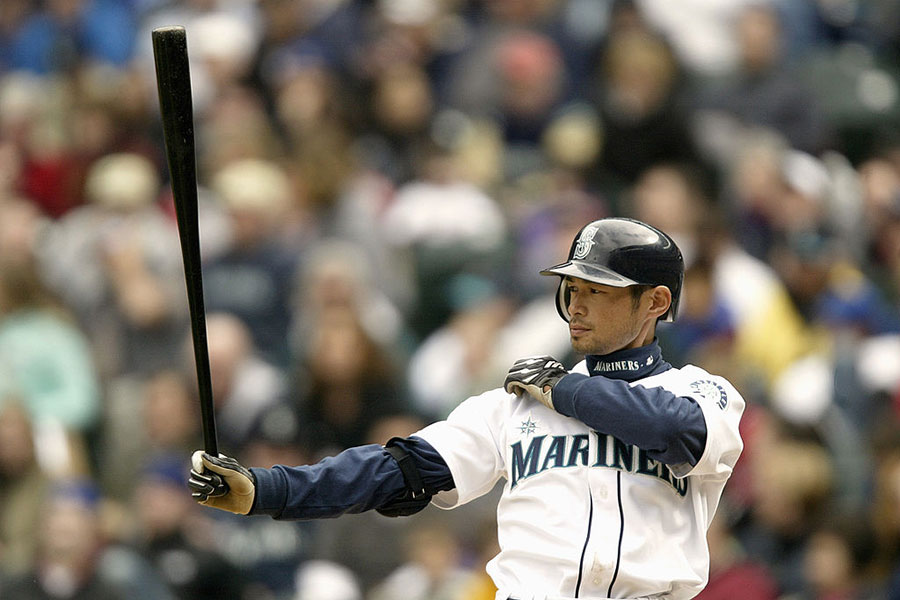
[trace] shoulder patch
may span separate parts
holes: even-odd
[[[699,380],[691,383],[690,386],[694,392],[708,401],[716,404],[723,411],[726,407],[728,402],[726,390],[720,385],[714,381],[710,380]]]

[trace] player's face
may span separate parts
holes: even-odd
[[[569,302],[568,307],[571,317],[569,324],[571,345],[577,353],[601,355],[627,348],[638,347],[651,341],[655,330],[656,311],[651,300],[652,292],[645,292],[636,303],[630,289],[608,286],[573,277],[567,277],[564,282],[568,292]]]

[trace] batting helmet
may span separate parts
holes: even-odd
[[[557,275],[561,277],[556,303],[559,314],[568,322],[571,317],[568,311],[569,298],[563,281],[566,276],[576,277],[593,282],[616,287],[625,287],[635,285],[664,285],[671,291],[672,301],[668,311],[660,318],[666,321],[673,321],[676,314],[683,282],[684,264],[681,252],[670,236],[651,226],[636,220],[624,218],[606,218],[591,222],[581,229],[572,244],[567,261],[541,271],[541,275]]]

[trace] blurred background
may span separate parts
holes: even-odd
[[[193,84],[205,298],[220,450],[251,466],[310,463],[350,446],[405,435],[447,414],[469,394],[499,386],[516,357],[547,352],[574,365],[566,330],[552,304],[557,281],[536,272],[563,259],[577,230],[591,219],[614,215],[639,218],[672,233],[686,256],[687,272],[679,319],[658,331],[664,354],[676,367],[691,362],[730,378],[748,401],[741,427],[746,445],[710,533],[711,581],[701,599],[900,599],[900,1],[880,0],[5,0],[0,3],[0,598],[23,599],[491,600],[494,592],[482,566],[496,551],[494,508],[498,490],[455,512],[428,509],[407,520],[365,514],[303,524],[239,518],[195,505],[184,486],[191,451],[202,446],[182,265],[161,132],[150,31],[165,24],[186,26]]]

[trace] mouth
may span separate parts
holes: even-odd
[[[569,328],[571,337],[579,337],[588,333],[590,330],[587,326],[580,324],[574,323],[570,323]]]

